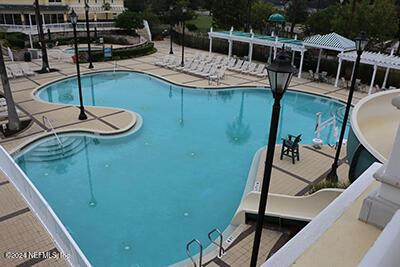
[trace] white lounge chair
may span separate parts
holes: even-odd
[[[226,69],[228,68],[225,67],[223,67],[219,69],[214,75],[210,75],[209,78],[209,83],[210,85],[212,81],[216,81],[218,86],[220,84],[220,80],[224,78]]]
[[[242,70],[246,70],[248,67],[250,63],[248,61],[244,61],[242,65],[238,66],[237,66],[231,70],[234,70],[232,71],[242,72]]]
[[[205,72],[205,71],[200,74],[198,74],[202,77],[206,78],[208,77],[216,74],[218,70],[217,66],[215,64],[213,65],[212,65],[210,69],[208,70],[210,71]]]
[[[257,64],[255,63],[250,63],[247,69],[246,70],[242,70],[242,73],[247,74],[255,70],[257,66]]]
[[[201,63],[196,67],[198,68],[192,69],[191,69],[187,72],[190,74],[195,74],[200,72],[205,68],[206,64],[205,63]]]
[[[185,66],[181,71],[186,73],[186,72],[195,70],[195,68],[196,70],[199,64],[200,64],[198,60],[196,60],[189,66]]]
[[[211,64],[207,64],[207,66],[206,64],[202,70],[193,72],[192,74],[200,76],[202,76],[203,73],[208,73],[210,70],[212,66]]]
[[[26,62],[22,63],[21,62],[20,66],[24,74],[28,76],[35,75],[35,73],[31,68]]]
[[[19,65],[13,64],[11,64],[7,66],[10,70],[15,78],[22,77],[24,76],[24,74],[22,70]]]
[[[257,73],[256,76],[262,78],[264,78],[268,76],[268,72],[267,69],[264,68],[261,73]]]
[[[165,66],[166,67],[170,69],[173,69],[177,67],[177,66],[181,66],[181,60],[179,58],[175,58],[174,60]]]
[[[261,74],[263,71],[265,67],[265,65],[263,64],[259,64],[255,70],[249,72],[249,74],[254,75]]]
[[[193,63],[195,61],[194,58],[193,58],[189,59],[189,60],[185,62],[184,66],[179,65],[175,67],[175,70],[180,71],[181,71],[186,67],[190,67]]]
[[[217,56],[213,62],[213,64],[214,64],[218,65],[221,64],[223,58],[221,57],[223,56]]]
[[[234,67],[236,63],[236,59],[235,58],[231,58],[227,64],[226,65],[228,69],[233,68]]]
[[[243,60],[238,60],[234,66],[232,67],[230,67],[228,66],[229,71],[230,70],[236,70],[241,68],[243,64]]]
[[[216,64],[220,67],[221,66],[227,66],[229,63],[229,59],[230,58],[226,57],[224,58],[223,58],[221,62],[218,64]]]
[[[10,69],[6,66],[7,77],[10,79],[13,79],[14,78],[13,74]]]
[[[170,61],[172,57],[173,58],[172,56],[167,55],[165,56],[154,63],[156,65],[162,67],[166,66]]]

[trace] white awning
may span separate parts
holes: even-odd
[[[342,52],[348,51],[355,50],[355,42],[340,35],[334,32],[331,33],[323,35],[316,35],[309,37],[306,38],[303,43],[305,47],[320,48],[318,49],[332,50]]]
[[[260,45],[265,46],[281,48],[284,46],[285,48],[289,48],[294,51],[305,51],[307,50],[304,46],[302,41],[300,40],[278,37],[263,35],[254,34],[250,33],[229,31],[223,32],[213,32],[208,32],[209,38],[221,39],[234,41]]]
[[[361,56],[361,63],[375,66],[387,68],[400,70],[400,57],[398,56],[380,53],[367,51],[364,51]],[[341,53],[337,56],[343,60],[355,62],[357,55],[356,51],[352,51],[352,52]]]

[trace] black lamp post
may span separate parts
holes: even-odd
[[[182,9],[182,51],[181,66],[184,67],[184,43],[185,27],[185,17],[187,10],[185,7],[183,8]]]
[[[280,111],[280,101],[289,85],[295,69],[292,65],[288,54],[284,50],[278,54],[276,58],[267,68],[270,85],[271,90],[274,98],[274,102],[272,111],[266,159],[259,206],[256,228],[250,267],[256,267],[258,255],[262,231],[264,220],[264,216],[266,208],[272,168],[274,152],[275,148]]]
[[[78,50],[77,37],[76,28],[78,17],[74,10],[72,9],[70,16],[71,23],[73,27],[74,42],[75,48],[75,57],[77,73],[78,87],[79,91],[80,109],[79,120],[85,120],[87,119],[87,115],[85,113],[85,109],[84,111],[82,92],[81,83],[80,70],[79,63]]]
[[[173,8],[173,6],[169,6],[169,11],[170,27],[170,50],[169,54],[173,54],[173,43],[172,38],[173,26],[172,22],[173,20],[172,14]]]
[[[88,68],[91,69],[93,68],[91,52],[91,40],[90,35],[89,20],[89,16],[90,6],[88,5],[88,1],[86,0],[85,3],[85,12],[86,26],[87,34],[88,50],[88,54],[89,64]]]
[[[340,135],[338,143],[336,150],[335,158],[330,171],[327,176],[327,180],[337,182],[338,180],[337,170],[338,166],[338,162],[343,141],[347,123],[350,110],[354,91],[356,79],[357,77],[361,56],[368,42],[367,36],[365,32],[360,32],[359,36],[355,40],[357,56],[354,67],[354,70],[352,79],[345,111]]]

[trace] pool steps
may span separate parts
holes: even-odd
[[[86,138],[70,136],[62,137],[61,139],[63,146],[60,146],[56,140],[54,139],[39,145],[33,150],[28,154],[24,156],[24,160],[28,162],[37,162],[57,160],[64,159],[79,153],[86,147],[89,142]]]

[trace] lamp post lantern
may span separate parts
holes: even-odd
[[[85,14],[86,26],[87,34],[88,50],[88,54],[89,64],[88,68],[90,69],[94,68],[93,67],[91,52],[91,41],[90,34],[89,19],[89,15],[90,7],[88,4],[88,0],[86,0],[85,3]]]
[[[280,108],[281,108],[280,101],[289,85],[295,69],[291,64],[289,56],[285,51],[281,51],[273,62],[267,66],[267,69],[270,86],[274,99],[272,111],[270,127],[266,159],[260,198],[259,207],[257,218],[256,230],[254,240],[251,260],[250,267],[256,267],[260,244],[262,231],[264,220],[264,216],[266,208],[271,175],[272,170],[273,158],[275,149],[278,126],[279,122]]]
[[[359,36],[355,40],[357,56],[354,67],[354,70],[352,79],[345,111],[340,135],[338,143],[336,150],[335,158],[330,171],[327,176],[327,180],[337,182],[338,180],[337,170],[338,166],[338,162],[343,141],[347,123],[352,102],[353,95],[355,87],[355,84],[358,72],[361,56],[368,42],[367,36],[365,32],[360,32]]]
[[[77,37],[76,28],[78,17],[74,10],[72,9],[70,16],[71,23],[73,27],[74,42],[75,50],[75,57],[77,73],[78,87],[79,91],[80,109],[79,120],[86,120],[87,118],[87,114],[86,116],[83,104],[82,90],[81,85],[80,68],[79,63],[78,50]]]
[[[170,28],[170,50],[169,54],[174,54],[173,51],[173,43],[172,39],[173,25],[173,15],[172,17],[173,6],[171,6],[173,5],[169,6],[169,12]]]
[[[182,9],[182,22],[181,20],[182,24],[182,53],[181,62],[181,66],[184,67],[184,44],[185,28],[185,17],[187,10],[185,7],[183,8]]]

